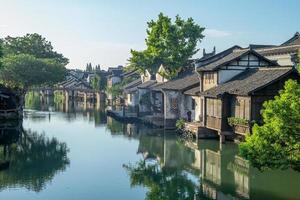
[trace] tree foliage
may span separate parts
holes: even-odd
[[[45,38],[40,35],[36,33],[32,34],[26,34],[25,36],[21,37],[9,37],[11,36],[6,37],[3,41],[3,46],[4,56],[13,54],[14,55],[24,54],[28,54],[33,56],[37,58],[52,59],[56,60],[57,63],[59,63],[64,66],[68,64],[69,60],[66,58],[61,54],[54,51],[51,42],[47,41]]]
[[[298,51],[298,60],[297,58],[298,66],[298,71],[300,74],[300,48]]]
[[[2,63],[1,59],[3,55],[2,41],[0,39],[0,69],[2,65]]]
[[[1,83],[9,87],[13,87],[18,88],[25,89],[32,86],[50,85],[63,80],[65,77],[65,66],[68,62],[68,59],[61,54],[54,51],[51,43],[41,36],[42,35],[34,34],[27,34],[22,37],[11,37],[9,36],[2,40],[1,41],[3,48],[3,58],[1,59],[2,65],[0,68],[0,77]]]
[[[160,65],[162,64],[166,67],[169,72],[173,74],[181,68],[186,66],[189,62],[189,60],[198,50],[196,48],[198,43],[202,40],[204,36],[203,34],[204,28],[196,24],[192,18],[185,20],[178,16],[177,15],[174,24],[170,18],[160,13],[158,17],[157,21],[153,21],[148,22],[147,36],[146,43],[147,47],[146,50],[141,51],[131,50],[131,56],[129,60],[129,68],[134,69],[144,72],[147,68],[151,72],[156,72]]]
[[[115,84],[110,87],[108,87],[106,88],[106,92],[112,95],[113,99],[114,98],[118,97],[122,95],[124,86],[126,85],[135,79],[134,77],[129,77],[124,79],[120,82]]]
[[[91,83],[91,85],[94,90],[100,90],[101,88],[101,78],[98,74],[94,74],[96,75],[92,78]]]
[[[66,70],[64,66],[55,60],[51,59],[43,59],[37,58],[31,55],[25,54],[20,54],[18,55],[8,55],[2,59],[3,66],[0,71],[0,79],[2,83],[8,86],[18,88],[27,88],[31,86],[40,85],[50,85],[60,81],[64,79]]]
[[[93,70],[93,68],[91,63],[87,63],[86,68],[86,72],[92,72]]]
[[[300,97],[300,85],[295,80],[290,80],[285,83],[285,87],[275,99],[264,103],[262,115],[264,124],[261,126],[255,124],[252,130],[253,134],[246,137],[246,141],[240,145],[240,153],[256,167],[262,170],[267,169],[277,168],[281,169],[290,168],[300,171]]]

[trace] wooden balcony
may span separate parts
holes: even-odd
[[[250,133],[251,129],[251,126],[249,125],[243,125],[237,124],[239,125],[235,125],[231,128],[233,128],[233,130],[236,134],[245,135],[248,133]]]
[[[221,130],[221,125],[222,119],[220,118],[215,117],[211,116],[206,116],[206,127],[214,130]]]

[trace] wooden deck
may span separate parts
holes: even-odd
[[[196,138],[216,138],[218,137],[218,133],[215,131],[202,126],[200,122],[186,122],[185,125],[185,130],[190,132],[194,134]]]

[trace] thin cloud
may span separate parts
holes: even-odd
[[[214,29],[205,29],[204,34],[205,36],[210,37],[216,38],[227,37],[232,35],[233,34],[227,31],[220,30]]]

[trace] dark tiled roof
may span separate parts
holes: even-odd
[[[267,48],[276,47],[276,45],[269,45],[255,44],[250,44],[249,47],[251,49],[255,49],[255,50],[263,48]]]
[[[137,87],[142,83],[140,78],[138,79],[133,81],[129,83],[123,87],[124,91],[124,93],[128,93],[136,91],[138,89]]]
[[[291,67],[285,67],[277,68],[273,67],[275,68],[269,68],[261,69],[263,68],[257,69],[248,69],[227,82],[200,93],[200,95],[214,97],[216,97],[225,93],[240,95],[249,95],[250,93],[262,88],[279,79],[282,77],[284,77],[294,71],[295,70]]]
[[[300,35],[297,31],[294,36],[282,44],[278,46],[273,46],[262,48],[256,49],[256,51],[260,53],[262,55],[266,56],[270,55],[283,54],[287,54],[296,53],[300,48]]]
[[[296,53],[300,47],[300,43],[299,45],[285,46],[280,46],[268,48],[260,49],[255,50],[262,55],[264,56],[276,54],[283,54]]]
[[[198,76],[195,72],[191,72],[185,75],[186,76],[178,77],[176,78],[158,85],[153,88],[153,90],[177,90],[181,91],[186,90],[198,84],[200,84],[198,77]]]
[[[262,56],[262,55],[251,49],[247,48],[247,49],[234,50],[229,54],[214,62],[208,64],[199,68],[198,67],[198,71],[212,71],[217,69],[243,56],[249,54],[253,54],[270,63],[276,65],[276,63]]]
[[[300,45],[300,33],[298,32],[296,32],[293,37],[288,40],[281,45],[281,46],[294,45]]]
[[[234,46],[219,53],[218,53],[213,56],[209,57],[205,57],[205,56],[197,60],[196,61],[196,65],[197,63],[199,68],[200,67],[206,65],[224,57],[233,52],[234,50],[241,49],[241,47],[236,45]]]
[[[123,74],[123,69],[113,69],[109,72],[111,72],[111,75],[109,77],[117,76],[121,76],[122,72]]]
[[[125,89],[125,90],[130,88],[141,84],[142,83],[140,78],[137,79],[129,83],[122,88]]]
[[[200,86],[199,86],[192,88],[184,92],[184,94],[192,96],[198,96],[200,92]]]
[[[156,84],[156,81],[154,80],[151,80],[147,81],[139,85],[138,88],[142,89],[146,89],[155,84]]]
[[[124,72],[120,75],[124,78],[125,78],[133,76],[139,76],[139,73],[138,75],[137,70],[133,70],[125,72]]]
[[[164,83],[165,82],[158,82],[160,83],[156,83],[148,88],[152,89],[150,90],[157,91],[161,91],[162,87]]]
[[[132,93],[137,91],[138,90],[138,86],[133,86],[135,87],[128,88],[124,90],[124,93]]]

